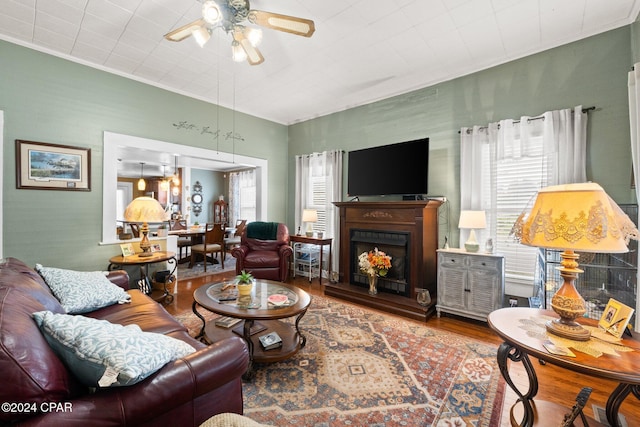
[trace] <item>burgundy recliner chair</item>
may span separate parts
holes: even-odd
[[[288,277],[289,261],[293,254],[293,251],[289,244],[289,234],[288,227],[282,222],[257,222],[248,223],[241,237],[240,246],[233,248],[231,252],[236,259],[236,274],[244,270],[251,273],[256,278],[285,282]]]

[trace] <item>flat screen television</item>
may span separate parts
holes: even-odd
[[[348,156],[348,173],[347,192],[350,197],[361,196],[400,195],[424,195],[428,193],[428,176],[429,138],[425,138],[416,140],[351,151]]]

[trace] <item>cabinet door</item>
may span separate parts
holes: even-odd
[[[467,271],[463,268],[453,268],[441,265],[438,272],[438,293],[437,291],[438,304],[445,307],[460,309],[465,309],[465,293],[467,277]]]
[[[468,284],[469,290],[467,297],[468,310],[473,313],[487,315],[495,309],[500,308],[502,298],[501,293],[501,281],[499,271],[494,269],[470,269],[468,276]]]

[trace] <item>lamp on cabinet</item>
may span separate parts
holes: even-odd
[[[638,230],[629,218],[597,183],[579,183],[547,187],[539,190],[532,208],[523,212],[518,218],[512,229],[512,233],[520,243],[540,248],[561,250],[561,265],[558,269],[564,282],[552,298],[551,307],[561,318],[546,323],[547,331],[556,335],[574,340],[585,341],[590,338],[590,332],[574,321],[585,314],[586,310],[585,302],[575,287],[575,282],[581,270],[578,263],[579,255],[576,251],[591,253],[624,253],[629,251],[627,245],[630,238],[638,240]]]
[[[470,229],[470,233],[468,238],[464,245],[467,252],[477,252],[479,249],[479,244],[476,238],[475,229],[482,229],[486,228],[486,218],[485,211],[477,211],[465,210],[460,213],[459,225],[457,226],[461,229]]]

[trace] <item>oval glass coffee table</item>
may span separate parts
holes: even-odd
[[[250,363],[248,372],[251,376],[253,362],[266,363],[281,361],[291,357],[306,345],[306,338],[299,328],[299,323],[311,303],[311,296],[305,291],[294,286],[279,282],[259,279],[255,281],[251,294],[247,296],[238,296],[235,287],[229,287],[230,282],[222,282],[205,285],[195,291],[192,309],[195,315],[202,320],[203,325],[198,337],[209,342],[216,342],[235,332],[244,338],[249,348]],[[207,323],[204,317],[197,310],[198,306],[217,314],[243,320],[234,328],[227,328],[216,326],[214,321]],[[282,339],[282,347],[264,350],[258,338],[271,332],[276,332]],[[294,324],[280,320],[295,317]]]

